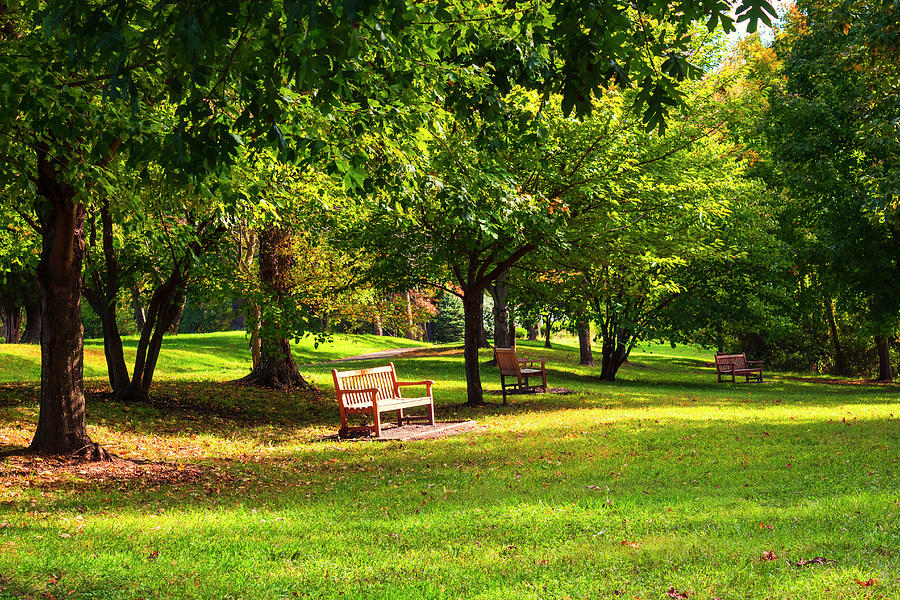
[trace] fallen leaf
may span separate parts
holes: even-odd
[[[765,529],[772,530],[774,529],[774,527],[770,525],[767,525],[761,522],[759,525],[760,529],[763,530]]]
[[[640,543],[632,541],[622,540],[620,545],[628,546],[634,548],[638,548],[640,545]]]
[[[760,558],[760,560],[765,561],[770,561],[777,560],[778,556],[771,550],[767,550]]]
[[[147,557],[148,562],[149,561],[156,560],[159,556],[159,554],[158,550],[153,550]]]
[[[683,600],[689,598],[689,592],[682,592],[677,590],[672,586],[666,591],[666,595],[671,598]]]
[[[877,581],[871,578],[869,580],[865,581],[861,581],[855,578],[856,584],[857,582],[860,586],[867,587],[873,586],[877,584]]]

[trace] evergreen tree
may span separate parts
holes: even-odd
[[[452,342],[458,342],[463,340],[465,328],[464,315],[464,309],[462,300],[453,294],[444,294],[441,298],[438,304],[438,314],[435,318],[435,341],[439,343]]]

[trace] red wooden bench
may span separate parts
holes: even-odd
[[[495,347],[494,352],[500,372],[503,403],[507,404],[507,387],[521,391],[534,391],[541,390],[546,393],[547,388],[545,360],[535,361],[516,357],[515,349]],[[535,378],[541,376],[541,385],[529,385],[529,378]],[[515,377],[515,382],[506,383],[506,377]]]
[[[762,361],[748,361],[746,357],[745,353],[735,354],[723,354],[717,353],[715,356],[715,364],[718,378],[718,382],[723,382],[722,378],[730,376],[733,383],[736,376],[744,376],[747,382],[753,381],[763,383],[763,376]]]
[[[341,423],[340,435],[345,435],[351,431],[363,430],[375,433],[377,437],[381,437],[381,412],[396,411],[398,424],[415,421],[426,421],[434,426],[435,416],[432,389],[434,382],[430,380],[407,382],[398,381],[393,363],[386,366],[340,372],[336,370],[332,370],[337,400],[339,404]],[[348,426],[348,415],[358,413],[371,414],[375,423],[370,426]],[[425,396],[403,397],[400,389],[407,386],[425,386]],[[408,416],[403,413],[405,409],[419,406],[428,406],[427,414],[423,416]]]

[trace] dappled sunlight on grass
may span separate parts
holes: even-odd
[[[393,359],[401,379],[434,379],[439,420],[476,419],[479,427],[457,436],[433,440],[382,443],[330,439],[338,424],[328,365],[303,367],[304,376],[321,387],[323,393],[277,392],[229,385],[242,340],[231,333],[180,340],[172,359],[181,366],[160,379],[153,403],[121,405],[105,396],[102,378],[88,384],[89,434],[123,457],[170,463],[172,476],[86,476],[48,466],[16,472],[16,457],[0,458],[0,585],[17,594],[77,598],[271,598],[295,596],[425,598],[665,598],[669,587],[690,592],[690,598],[864,598],[871,592],[854,581],[878,580],[872,598],[899,598],[900,522],[900,406],[891,387],[812,383],[782,379],[760,385],[718,384],[702,353],[654,346],[652,355],[636,352],[616,383],[598,382],[595,370],[576,365],[577,348],[559,343],[556,348],[522,347],[525,355],[548,358],[550,385],[576,390],[574,395],[513,395],[507,408],[489,394],[483,407],[466,407],[462,357],[456,353]],[[33,383],[0,385],[0,447],[27,445],[37,417],[38,389]],[[496,367],[482,366],[484,389],[499,388]],[[835,562],[801,568],[788,563],[818,556]],[[347,362],[340,370],[372,364]],[[343,352],[358,353],[346,339]],[[182,468],[197,475],[178,478]]]

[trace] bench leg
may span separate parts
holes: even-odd
[[[547,393],[547,389],[546,372],[543,368],[542,371],[542,389],[544,393]]]
[[[396,411],[397,419],[398,426],[402,426],[404,417],[403,409],[401,408]]]
[[[435,417],[435,409],[434,404],[432,399],[432,403],[429,406],[429,420],[431,425],[435,425],[436,424]]]
[[[344,408],[342,404],[340,407],[340,416],[341,426],[339,432],[339,436],[346,437],[349,432],[348,425],[347,416]]]
[[[505,376],[501,375],[501,386],[503,401],[503,405],[506,406],[507,404],[507,396],[506,391]]]
[[[374,423],[374,429],[376,436],[380,438],[382,433],[381,424],[380,413],[376,410],[373,411]]]

